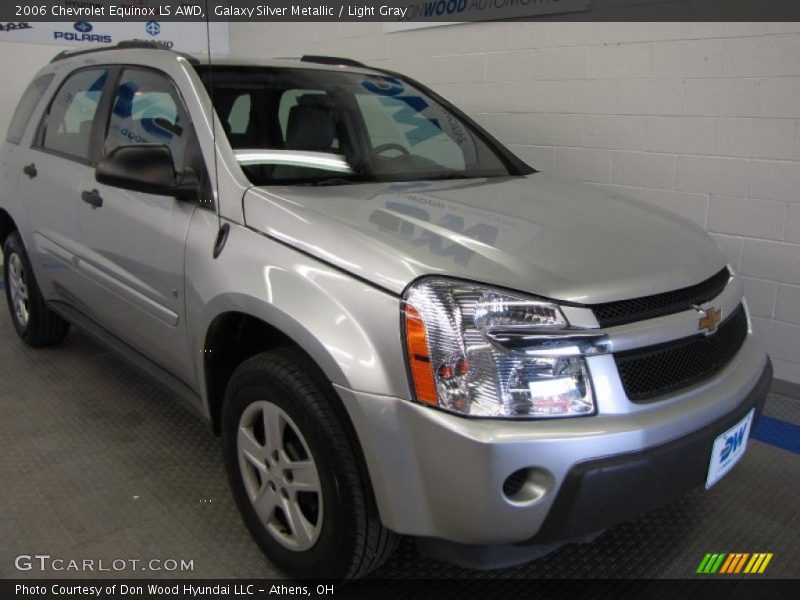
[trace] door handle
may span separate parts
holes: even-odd
[[[81,195],[83,201],[95,208],[103,207],[103,200],[99,193],[97,189],[94,189],[90,191],[83,191]]]
[[[38,172],[34,163],[24,166],[22,170],[25,175],[32,179],[38,175]]]

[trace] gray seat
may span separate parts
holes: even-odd
[[[336,124],[328,96],[323,94],[306,94],[298,98],[298,104],[290,109],[288,121],[285,145],[287,149],[310,151],[329,151],[336,137]]]
[[[285,148],[289,150],[339,153],[339,150],[332,147],[337,139],[337,130],[336,123],[329,97],[324,94],[306,94],[297,98],[299,103],[290,109],[285,140]],[[277,165],[273,171],[273,179],[291,179],[318,176],[320,172],[314,168],[289,165]]]

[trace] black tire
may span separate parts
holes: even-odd
[[[19,233],[15,231],[8,235],[3,246],[3,273],[7,301],[12,322],[19,337],[27,344],[34,347],[42,347],[56,344],[62,341],[69,331],[70,324],[48,308],[36,281],[30,261]],[[27,292],[27,322],[23,322],[16,312],[12,298],[12,287],[9,277],[10,266],[16,259],[22,270],[22,276]]]
[[[236,369],[227,386],[222,415],[222,434],[227,472],[235,500],[251,535],[270,561],[287,574],[297,578],[349,579],[363,576],[383,563],[395,550],[399,537],[381,525],[364,459],[351,425],[331,385],[311,360],[298,349],[289,348],[264,352],[245,361]],[[281,544],[260,519],[249,496],[240,463],[237,439],[242,417],[265,402],[278,407],[293,422],[286,427],[296,426],[315,464],[321,491],[321,522],[314,545],[306,550],[292,550]],[[260,473],[257,484],[262,491],[266,489]],[[283,439],[289,436],[289,429],[284,429]]]

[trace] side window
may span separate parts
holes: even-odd
[[[251,109],[251,95],[249,93],[238,96],[234,101],[227,120],[230,127],[230,133],[237,135],[245,134],[249,129]]]
[[[165,144],[170,148],[176,167],[181,168],[185,165],[188,142],[192,131],[187,113],[172,81],[166,76],[153,71],[141,69],[126,69],[123,73],[117,89],[109,122],[105,149],[106,155],[119,146],[145,144]]]
[[[37,78],[30,84],[23,94],[17,106],[10,123],[6,138],[7,141],[18,145],[32,114],[42,97],[44,92],[52,80],[55,75],[49,74]]]
[[[90,145],[92,126],[102,92],[108,78],[108,69],[90,69],[80,71],[70,76],[60,88],[53,100],[47,117],[43,142],[44,148],[83,159],[88,159],[90,155]]]

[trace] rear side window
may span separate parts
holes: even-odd
[[[23,134],[33,112],[41,99],[44,92],[54,77],[51,73],[37,78],[30,84],[23,94],[14,113],[7,133],[6,140],[17,145],[21,140]]]
[[[227,119],[231,134],[239,135],[246,134],[249,129],[252,104],[251,96],[249,93],[238,96],[232,105],[230,113]]]
[[[108,79],[108,69],[86,69],[78,72],[69,77],[58,91],[50,107],[46,123],[43,144],[44,148],[81,159],[89,159],[92,127],[104,86]]]

